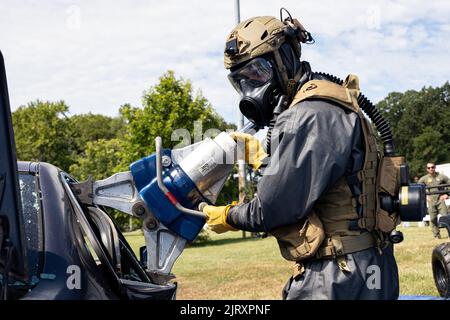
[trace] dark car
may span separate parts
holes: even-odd
[[[139,262],[123,235],[118,227],[101,206],[81,204],[72,191],[71,184],[76,182],[71,176],[51,164],[31,162],[16,162],[16,153],[3,57],[0,51],[0,299],[40,299],[44,300],[67,299],[174,299],[177,287],[175,283],[156,284],[144,268],[146,261]]]
[[[76,181],[66,173],[49,163],[18,162],[19,179],[28,265],[28,283],[17,283],[11,289],[16,297],[27,299],[169,299],[175,298],[176,284],[172,283],[165,285],[154,284],[143,268],[117,226],[102,208],[95,206],[84,206],[80,204],[72,191],[70,184]]]

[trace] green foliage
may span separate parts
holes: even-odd
[[[239,201],[238,179],[233,177],[236,173],[237,175],[237,167],[236,165],[225,182],[221,192],[220,192],[216,201],[216,205],[225,205],[229,204],[234,201]]]
[[[441,146],[445,143],[440,144],[435,142],[443,141],[442,134],[434,129],[432,126],[428,126],[423,129],[422,133],[421,133],[412,139],[413,155],[413,159],[423,159],[426,161],[422,163],[422,170],[425,163],[426,163],[428,159],[438,159],[442,153]],[[445,161],[444,157],[441,158]]]
[[[191,243],[187,243],[187,245],[188,247],[194,245],[204,244],[209,242],[211,239],[209,232],[205,229],[202,229],[195,239]]]
[[[228,124],[215,112],[210,104],[200,91],[194,94],[190,81],[176,78],[173,71],[169,71],[162,76],[157,84],[143,93],[142,108],[137,108],[127,104],[120,107],[120,117],[114,118],[89,113],[68,117],[69,108],[64,101],[53,102],[36,100],[18,108],[13,114],[13,121],[18,159],[49,162],[72,174],[79,180],[85,180],[90,174],[95,179],[102,179],[119,171],[128,170],[129,164],[154,152],[154,138],[161,135],[165,149],[177,147],[182,142],[186,145],[202,140],[209,129],[217,129],[210,136],[227,129],[237,129],[234,125]],[[392,92],[377,105],[383,115],[392,125],[397,153],[405,155],[410,166],[411,176],[424,174],[424,164],[431,161],[438,163],[450,162],[450,85],[447,81],[442,87],[425,87],[419,91],[408,91],[404,93]],[[216,205],[224,205],[238,199],[237,179],[233,177],[235,169],[225,183]],[[259,174],[249,172],[250,181],[245,191],[248,199],[252,199]],[[128,229],[129,217],[114,210],[113,215],[122,229]],[[196,241],[208,240],[205,233],[201,233]],[[139,224],[140,220],[134,219],[133,224]]]
[[[144,92],[142,100],[143,108],[137,108],[125,103],[120,109],[120,117],[114,118],[89,113],[68,117],[69,108],[63,101],[55,102],[42,102],[38,100],[20,108],[13,113],[13,122],[19,159],[49,162],[68,172],[81,181],[91,176],[95,179],[102,179],[120,171],[129,170],[129,164],[154,152],[154,139],[158,136],[162,137],[164,147],[169,148],[179,147],[181,142],[187,145],[204,139],[205,135],[212,137],[221,131],[228,129],[236,129],[234,125],[228,124],[215,112],[210,104],[200,91],[194,95],[191,83],[187,80],[177,79],[172,71],[168,71],[160,79],[159,83]],[[237,181],[230,177],[227,181],[217,204],[225,204],[237,199]],[[129,217],[116,211],[110,211],[122,229],[128,229]],[[206,241],[208,238],[204,232],[197,237],[196,242]],[[133,224],[140,224],[138,220],[134,219]]]
[[[70,173],[79,180],[84,180],[91,176],[96,180],[105,178],[117,172],[116,168],[120,162],[118,155],[122,150],[122,142],[118,139],[112,139],[110,140],[100,139],[96,141],[87,141],[84,152],[79,156],[77,158],[76,163],[70,166]]]
[[[142,100],[143,108],[137,108],[127,105],[121,106],[120,113],[127,123],[122,158],[124,167],[137,160],[154,152],[155,148],[154,140],[159,135],[162,139],[165,148],[172,148],[180,144],[186,138],[191,138],[184,141],[186,145],[193,144],[194,136],[202,139],[200,130],[217,129],[221,131],[234,127],[225,122],[213,109],[208,101],[198,92],[194,97],[191,82],[181,79],[176,79],[173,71],[169,71],[160,78],[159,83],[145,92]],[[201,124],[201,129],[197,124]]]
[[[85,145],[85,149],[83,153],[78,156],[76,163],[70,166],[70,171],[73,176],[80,180],[86,180],[90,175],[95,180],[103,179],[108,177],[117,172],[118,172],[117,168],[120,162],[120,158],[118,156],[122,150],[122,142],[118,139],[114,138],[109,140],[101,139],[94,141],[87,141]],[[129,222],[130,216],[117,210],[110,209],[109,211],[110,215],[114,217],[115,222],[119,225],[122,230],[129,230]],[[132,222],[132,227],[133,229],[141,227],[142,221],[133,217]]]
[[[176,79],[173,71],[169,71],[160,78],[159,83],[144,93],[142,100],[143,108],[138,108],[127,105],[123,105],[119,110],[126,123],[126,128],[123,147],[120,157],[122,160],[120,168],[127,171],[129,164],[155,151],[155,140],[156,136],[161,136],[164,148],[174,148],[184,142],[184,146],[200,141],[204,138],[202,134],[215,129],[215,133],[228,129],[237,129],[234,125],[226,123],[214,110],[205,97],[199,91],[194,97],[191,82],[181,79]],[[218,205],[229,203],[229,199],[237,199],[237,183],[231,176],[225,184],[218,201]],[[195,243],[208,241],[207,235],[203,230],[196,238]],[[213,134],[207,136],[214,136],[214,131]]]
[[[25,106],[19,107],[12,115],[16,146],[18,159],[26,161],[39,161],[51,163],[67,171],[73,162],[74,149],[72,137],[68,119],[66,115],[69,109],[64,101],[52,102],[45,102],[39,100],[29,103]]]
[[[236,129],[233,125],[227,124],[213,109],[209,102],[198,92],[194,97],[191,82],[181,79],[176,79],[173,71],[169,71],[160,78],[159,83],[145,92],[142,101],[143,108],[135,108],[128,105],[122,106],[120,110],[121,115],[126,121],[126,131],[124,139],[124,148],[121,154],[122,164],[121,168],[125,170],[133,162],[156,151],[154,141],[157,136],[161,136],[164,148],[173,148],[181,144],[188,145],[203,139],[203,134],[212,129],[216,129],[216,133],[228,129]],[[237,183],[230,178],[226,183],[221,195],[222,199],[231,198]],[[195,240],[195,243],[208,241],[208,235],[202,230]],[[208,136],[214,136],[214,133]]]
[[[447,81],[442,87],[425,87],[420,91],[415,91],[411,90],[404,93],[393,92],[377,104],[385,119],[390,122],[393,132],[396,149],[399,154],[405,155],[410,167],[411,176],[424,174],[424,167],[427,162],[431,162],[441,163],[450,162],[450,128],[450,85]]]
[[[89,142],[94,142],[101,139],[107,140],[115,138],[119,138],[123,137],[125,126],[124,120],[120,117],[114,118],[98,114],[87,113],[89,114],[84,114],[74,115],[69,118],[69,125],[72,131],[75,142],[75,146],[78,154],[82,154],[85,150]]]

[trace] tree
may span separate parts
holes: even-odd
[[[204,131],[217,128],[217,132],[234,127],[223,120],[213,109],[208,101],[198,92],[194,97],[191,82],[181,79],[176,79],[173,71],[169,71],[160,78],[159,83],[145,92],[142,100],[143,108],[137,108],[127,105],[121,106],[120,113],[127,123],[124,141],[124,149],[122,155],[123,167],[127,167],[131,163],[154,152],[156,147],[154,141],[157,136],[161,136],[165,148],[172,148],[178,145],[184,138],[190,138],[186,145],[194,142],[194,136],[202,138],[201,133],[193,131],[199,128],[199,123]],[[187,131],[188,137],[184,136]]]
[[[96,141],[102,139],[106,140],[123,137],[125,126],[123,118],[119,117],[114,118],[98,114],[87,113],[89,114],[84,114],[74,115],[69,118],[69,125],[73,133],[77,151],[78,154],[82,154],[85,150],[88,142]]]
[[[75,164],[71,165],[70,171],[73,176],[80,180],[86,180],[90,175],[95,180],[103,179],[108,177],[119,171],[117,168],[121,160],[119,156],[122,150],[122,142],[118,139],[112,139],[108,140],[102,139],[95,141],[87,141],[83,154],[79,155]],[[108,209],[109,213],[113,216],[115,221],[123,231],[129,226],[130,216],[114,209]],[[134,218],[132,221],[133,228],[140,227],[142,224],[142,220]]]
[[[159,83],[144,92],[142,100],[143,108],[137,108],[127,104],[120,107],[120,117],[114,118],[89,113],[67,117],[69,107],[63,102],[45,102],[37,101],[21,107],[13,114],[13,119],[19,158],[24,160],[47,161],[70,173],[80,180],[86,180],[91,174],[94,179],[103,179],[117,172],[128,170],[131,163],[155,151],[154,140],[157,136],[162,136],[164,147],[169,148],[180,146],[180,141],[187,145],[204,139],[204,133],[211,137],[221,131],[228,129],[235,129],[235,126],[228,124],[214,111],[211,105],[202,95],[199,90],[194,96],[191,83],[182,79],[176,79],[172,71],[168,71],[160,79]],[[230,199],[234,199],[237,192],[236,182],[230,177],[223,189],[218,204],[228,203]],[[114,215],[123,229],[128,220],[128,216],[115,212]]]
[[[103,179],[108,177],[117,172],[117,167],[121,160],[118,156],[122,150],[122,142],[118,139],[112,139],[108,140],[102,139],[95,141],[87,141],[83,154],[77,157],[76,163],[70,166],[70,173],[80,180],[84,180],[91,176],[96,180]]]
[[[121,155],[122,160],[121,169],[126,171],[131,163],[155,151],[155,140],[156,136],[161,136],[164,148],[173,148],[183,142],[185,146],[204,139],[203,133],[215,129],[215,133],[228,129],[236,129],[233,125],[227,124],[213,109],[210,103],[202,95],[200,91],[194,96],[191,83],[182,79],[176,79],[173,71],[167,71],[160,79],[158,84],[144,93],[142,100],[142,109],[125,105],[120,108],[120,114],[125,119],[126,125],[123,148]],[[222,199],[229,198],[228,194],[237,189],[236,183],[230,178],[222,192]],[[203,231],[195,241],[204,241],[206,237]]]
[[[67,171],[73,162],[74,156],[73,140],[66,113],[68,112],[69,108],[64,101],[53,102],[37,100],[19,108],[12,114],[18,159],[29,161],[41,161],[51,163]]]
[[[411,90],[404,93],[392,92],[383,100],[376,105],[385,118],[390,122],[392,129],[397,153],[405,155],[410,166],[411,176],[424,173],[424,165],[430,161],[439,163],[450,162],[450,123],[450,85],[447,81],[442,87],[425,87],[420,91],[415,91]]]

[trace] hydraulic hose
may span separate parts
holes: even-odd
[[[379,111],[371,101],[367,99],[364,95],[360,93],[357,99],[358,104],[361,109],[369,118],[374,124],[379,134],[384,147],[384,156],[395,156],[395,151],[393,137],[390,125],[388,121],[384,119]],[[315,75],[321,76],[332,82],[337,84],[342,85],[344,81],[336,76],[320,72],[315,73]]]

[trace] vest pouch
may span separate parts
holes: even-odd
[[[396,213],[389,214],[389,213],[381,209],[379,209],[377,213],[376,222],[376,229],[384,233],[389,233],[396,228],[396,227],[400,222],[398,214]]]
[[[400,166],[405,164],[405,158],[402,156],[398,156],[394,157],[383,157],[381,161],[379,169],[377,190],[378,194],[383,193],[387,194],[390,196],[394,196],[398,195],[400,184]],[[400,221],[398,213],[396,212],[390,214],[378,206],[376,217],[376,229],[384,233],[389,233],[394,230]]]
[[[311,212],[303,223],[277,228],[270,233],[277,238],[281,254],[286,260],[293,261],[299,261],[314,256],[325,238],[324,226],[315,212]]]
[[[381,161],[379,174],[378,177],[379,177],[378,192],[382,192],[387,193],[392,196],[394,196],[398,194],[400,187],[400,166],[405,164],[405,158],[402,156],[397,156],[395,157],[383,157]]]

